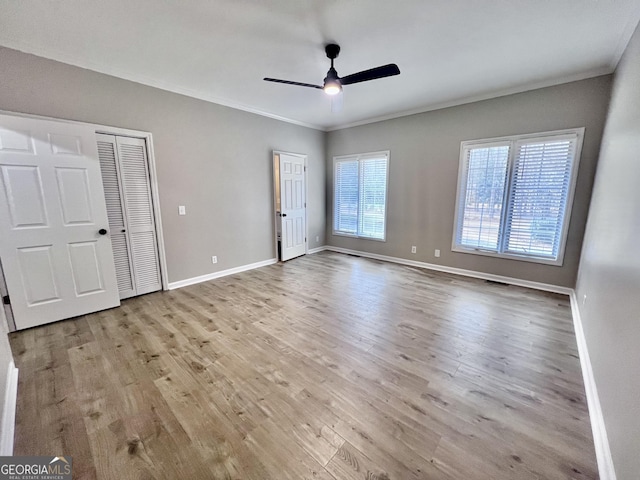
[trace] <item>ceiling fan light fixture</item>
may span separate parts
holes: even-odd
[[[337,80],[329,80],[325,82],[323,89],[326,94],[332,96],[337,94],[341,92],[342,88],[341,83]]]
[[[339,77],[336,70],[333,66],[333,59],[331,59],[331,67],[327,73],[327,75],[324,80],[323,87],[324,92],[328,95],[332,96],[338,94],[342,89],[342,85]]]

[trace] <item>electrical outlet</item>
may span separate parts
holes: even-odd
[[[439,249],[435,249],[434,255],[436,256],[434,257],[440,257],[440,251]]]
[[[316,236],[316,242],[319,242],[319,236]]]
[[[186,215],[186,207],[182,205],[180,205],[178,209],[179,211],[179,215]]]
[[[412,246],[411,249],[411,253],[415,254],[417,251],[417,250],[416,246]]]
[[[585,293],[583,296],[582,305],[584,306],[586,302],[587,298],[587,296]]]
[[[217,256],[212,256],[211,258],[212,264],[216,264],[218,260],[217,261]]]

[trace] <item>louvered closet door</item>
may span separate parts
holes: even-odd
[[[161,282],[157,244],[146,149],[145,140],[125,137],[116,137],[122,183],[123,196],[128,227],[127,231],[129,236],[134,275],[134,285],[138,295],[155,291],[161,290]]]
[[[105,167],[113,160],[115,164],[116,181],[117,185],[109,188],[112,193],[111,197],[107,197],[109,220],[113,223],[112,232],[123,232],[122,241],[114,242],[114,254],[120,290],[121,298],[152,292],[161,289],[161,282],[155,224],[154,220],[145,140],[141,139],[104,135],[98,135],[98,142],[103,164],[103,180],[106,190],[110,184],[114,169]]]
[[[119,293],[121,299],[127,298],[136,295],[133,278],[129,240],[126,233],[127,227],[121,188],[119,180],[117,156],[116,136],[97,134],[97,142],[104,190],[114,259]]]

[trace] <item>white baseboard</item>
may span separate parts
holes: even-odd
[[[267,260],[245,265],[200,276],[168,283],[168,289],[171,290],[203,282],[222,277],[270,265],[274,264],[279,261],[275,258]]]
[[[312,254],[319,253],[319,252],[327,250],[328,247],[324,246],[320,246],[322,247],[319,247],[311,249],[308,250],[307,254]]]
[[[591,424],[600,479],[603,480],[616,480],[616,476],[607,435],[602,411],[594,376],[582,325],[582,322],[575,291],[571,290],[570,299],[575,333],[585,388],[590,419]]]
[[[17,401],[18,385],[18,370],[12,360],[7,367],[7,378],[4,403],[2,413],[2,420],[0,434],[0,456],[12,456],[13,452],[15,423],[15,418]]]
[[[331,246],[325,246],[325,250],[354,255],[421,268],[464,276],[504,283],[513,285],[567,295],[570,295],[573,289],[556,285],[531,281],[510,277],[469,270],[422,262],[396,257],[389,256]]]

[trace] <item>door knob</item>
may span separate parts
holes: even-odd
[[[285,217],[288,215],[285,213],[284,213],[280,216]]]
[[[106,229],[103,228],[98,231],[98,233],[101,235],[106,235],[108,233]]]

